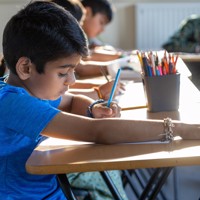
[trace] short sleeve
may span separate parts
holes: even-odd
[[[52,101],[42,100],[39,99],[26,94],[27,93],[17,93],[13,92],[11,93],[7,93],[4,98],[1,99],[0,110],[1,111],[1,115],[3,115],[2,120],[1,118],[0,123],[4,123],[4,127],[5,126],[14,132],[27,136],[35,140],[36,140],[39,135],[41,132],[43,130],[56,114],[60,112],[55,106],[59,105],[60,99],[56,101]],[[1,106],[2,104],[4,107]]]

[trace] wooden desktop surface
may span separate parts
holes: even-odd
[[[150,168],[190,165],[200,165],[200,140],[176,140],[171,143],[152,142],[146,143],[128,143],[112,145],[102,145],[90,143],[85,143],[65,140],[61,140],[53,138],[49,138],[41,143],[33,152],[26,164],[26,168],[29,173],[36,174],[62,174],[76,172],[99,171],[121,169]],[[200,110],[200,95],[198,91],[188,78],[184,77],[181,81],[180,107],[179,111],[169,112],[149,113],[146,108],[140,109],[135,109],[127,110],[122,112],[122,118],[141,119],[162,119],[165,117],[172,117],[172,119],[182,120],[190,122],[200,122],[199,116]],[[135,93],[134,88],[130,96],[130,91],[125,92],[124,96],[128,95],[127,99],[129,99],[130,107],[134,106],[134,100],[137,96],[143,96],[143,90],[141,89]],[[132,88],[142,87],[141,83],[132,83],[134,87]],[[138,92],[139,91],[142,93],[139,95]]]
[[[188,53],[178,53],[179,57],[185,62],[200,62],[200,54]]]

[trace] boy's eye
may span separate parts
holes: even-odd
[[[58,76],[60,77],[64,77],[68,75],[68,73],[59,73]]]

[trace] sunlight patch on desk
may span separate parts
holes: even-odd
[[[45,151],[49,149],[53,150],[65,148],[66,148],[67,146],[68,150],[73,150],[74,146],[88,144],[93,144],[89,142],[76,141],[63,139],[53,138],[49,138],[45,140],[40,143],[40,145],[35,149],[38,151]]]
[[[133,85],[133,81],[129,81],[128,83],[127,81],[125,87],[126,89],[123,95],[118,95],[115,99],[118,103],[121,108],[138,107],[146,107],[146,102],[144,94],[144,91],[142,83],[134,83]]]

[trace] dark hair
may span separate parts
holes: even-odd
[[[51,1],[63,7],[71,13],[77,20],[78,21],[80,21],[84,13],[84,7],[79,0],[53,0]]]
[[[84,7],[90,7],[92,9],[93,15],[98,14],[96,13],[101,13],[106,15],[109,22],[112,21],[113,15],[113,11],[112,6],[109,0],[82,0],[81,3],[82,3]]]
[[[6,68],[5,63],[3,56],[2,57],[0,56],[1,57],[0,60],[0,77],[4,76]]]
[[[11,71],[16,74],[16,69],[15,67],[17,62],[20,57],[26,57],[30,59],[36,66],[36,70],[40,73],[44,73],[44,67],[47,62],[60,58],[72,56],[74,54],[84,57],[88,55],[88,46],[87,41],[85,35],[83,31],[80,27],[77,21],[70,13],[63,8],[51,2],[40,1],[36,1],[29,4],[10,19],[6,26],[4,30],[3,37],[3,53],[6,64]]]

